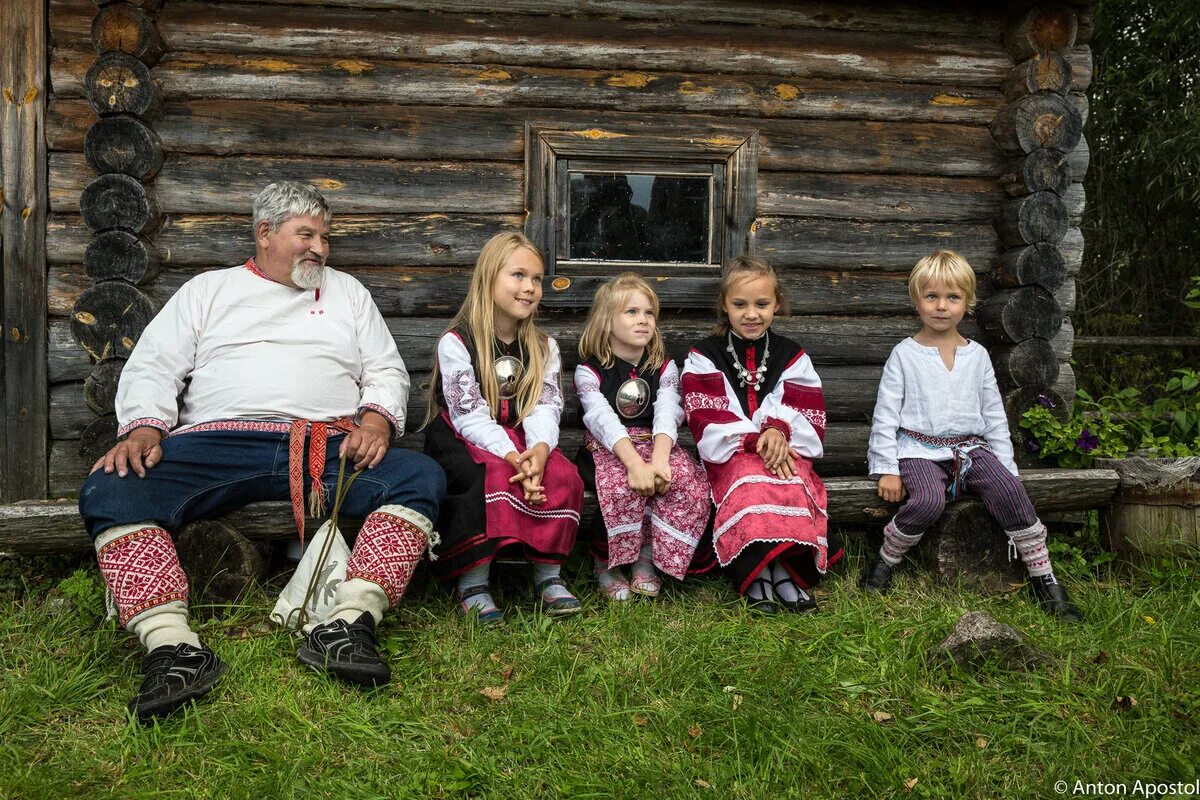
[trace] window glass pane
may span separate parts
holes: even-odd
[[[705,263],[709,262],[710,176],[670,176],[639,174],[570,172],[570,239],[568,251],[570,259]]]

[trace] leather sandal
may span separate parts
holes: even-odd
[[[630,590],[639,595],[652,598],[657,597],[661,591],[662,582],[652,563],[639,561],[633,565],[630,586]]]
[[[566,588],[566,582],[560,577],[551,577],[537,583],[534,588],[534,595],[535,601],[548,616],[567,616],[581,611],[581,605],[578,599],[569,593],[564,597],[547,600],[544,595],[545,589],[551,586],[561,586]]]
[[[632,599],[633,593],[629,582],[620,577],[610,577],[607,581],[601,581],[599,576],[602,572],[596,572],[595,574],[599,588],[604,592],[610,601],[621,603],[626,602]]]
[[[490,594],[490,586],[486,584],[480,584],[461,590],[455,589],[454,596],[464,614],[468,616],[476,615],[479,622],[489,625],[499,624],[503,618],[503,612],[494,604],[482,609],[469,607],[464,602],[470,598],[483,594]]]

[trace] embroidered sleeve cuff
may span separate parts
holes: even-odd
[[[371,411],[380,414],[388,421],[392,428],[392,437],[396,438],[403,435],[403,427],[397,418],[383,407],[373,403],[364,403],[359,407],[356,417],[356,423],[361,423],[361,418],[364,411]]]
[[[746,434],[742,439],[742,448],[745,453],[753,453],[757,452],[757,445],[760,437],[760,433]]]
[[[869,472],[870,479],[877,480],[882,476],[891,475],[899,475],[900,473],[898,462],[881,462],[870,465]]]
[[[773,417],[767,417],[762,424],[762,432],[773,428],[783,434],[786,440],[791,441],[791,427],[786,421]]]
[[[139,427],[152,427],[162,432],[165,439],[169,434],[169,426],[165,421],[155,418],[140,418],[131,421],[125,425],[120,427],[117,433],[118,438],[124,437],[131,431]]]

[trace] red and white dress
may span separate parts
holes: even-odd
[[[813,470],[811,460],[822,457],[826,419],[822,384],[804,350],[795,341],[769,330],[757,340],[745,340],[732,334],[712,336],[698,343],[689,354],[682,373],[683,408],[711,482],[716,511],[712,538],[718,563],[732,569],[739,591],[744,592],[765,566],[778,557],[798,584],[807,588],[816,583],[841,552],[829,552],[826,489]],[[796,461],[796,474],[786,481],[770,473],[756,449],[760,437],[769,427],[780,431],[800,457]],[[738,363],[752,376],[765,366],[758,388],[739,379]]]
[[[680,400],[679,369],[670,359],[655,371],[615,358],[611,366],[606,367],[593,357],[576,367],[575,385],[583,410],[583,422],[587,432],[585,447],[575,460],[586,483],[592,475],[606,532],[593,540],[592,555],[612,568],[635,563],[644,544],[650,544],[656,569],[679,580],[696,568],[692,561],[706,528],[709,491],[707,476],[696,459],[674,443],[668,461],[672,474],[671,488],[665,493],[642,498],[628,484],[628,470],[612,450],[622,439],[629,438],[639,457],[648,462],[652,457],[656,435],[665,434],[675,443],[684,416]],[[640,402],[618,401],[618,393],[623,385],[641,380]]]
[[[574,547],[584,489],[576,468],[557,447],[563,399],[560,383],[560,354],[555,340],[548,337],[549,352],[543,375],[541,398],[521,424],[517,424],[516,401],[501,400],[497,409],[490,408],[480,389],[475,349],[468,332],[456,329],[443,334],[436,349],[441,382],[433,388],[441,412],[425,429],[424,452],[438,461],[447,475],[447,493],[439,519],[441,542],[431,567],[441,578],[448,578],[494,558],[499,549],[510,547],[529,562],[561,563]],[[521,484],[509,482],[515,472],[504,456],[513,451],[522,452],[540,442],[551,448],[542,481],[547,501],[538,507],[526,502]],[[528,356],[518,344],[495,340],[492,349],[494,358],[513,357],[528,369]]]

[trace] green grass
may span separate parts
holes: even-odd
[[[1077,628],[1048,619],[1020,593],[988,599],[941,586],[909,566],[887,599],[872,602],[853,589],[861,559],[852,557],[819,591],[823,611],[815,617],[762,619],[746,614],[727,585],[706,580],[670,588],[658,602],[609,607],[589,580],[576,576],[586,611],[561,623],[531,612],[521,576],[508,575],[507,622],[500,630],[481,629],[462,620],[441,588],[423,581],[380,629],[395,674],[392,687],[369,692],[346,688],[297,665],[294,641],[259,624],[271,604],[265,591],[226,616],[201,623],[201,636],[231,665],[229,674],[207,702],[149,728],[131,722],[123,707],[137,685],[140,653],[128,636],[55,600],[64,593],[88,605],[99,583],[93,567],[56,592],[33,589],[0,593],[0,797],[232,798],[561,797],[581,798],[1052,797],[1054,781],[1193,780],[1200,760],[1200,594],[1195,566],[1180,565],[1146,583],[1116,577],[1078,578],[1068,583],[1090,622]],[[963,612],[980,609],[1021,631],[1056,661],[1034,672],[1011,672],[992,666],[972,672],[927,662],[927,655]],[[482,689],[504,689],[501,699],[490,699]],[[1135,707],[1117,705],[1116,697],[1133,697]]]

